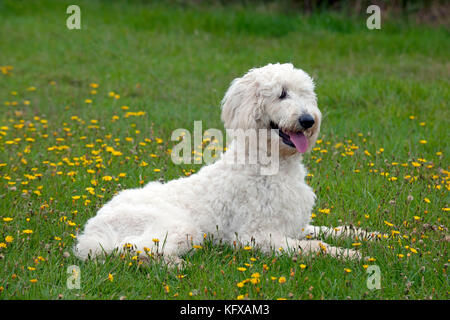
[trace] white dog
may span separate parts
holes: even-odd
[[[328,253],[334,256],[349,257],[358,257],[357,251],[333,247],[313,238],[320,234],[368,236],[364,231],[340,227],[332,229],[310,225],[311,213],[315,200],[314,192],[305,182],[306,171],[301,162],[303,153],[311,149],[318,135],[321,122],[321,113],[318,108],[313,81],[304,71],[294,68],[292,64],[270,64],[264,67],[251,70],[241,78],[233,80],[222,102],[222,119],[227,129],[278,129],[279,149],[279,172],[273,175],[261,175],[259,170],[262,164],[251,165],[247,164],[239,165],[225,161],[237,153],[238,144],[232,142],[219,161],[203,167],[197,174],[165,183],[151,182],[142,188],[122,191],[100,209],[96,215],[87,222],[83,234],[79,235],[74,252],[81,259],[120,249],[129,244],[143,253],[154,246],[154,239],[159,239],[164,245],[163,251],[165,257],[178,257],[203,240],[204,234],[220,234],[220,238],[231,243],[236,240],[243,244],[254,243],[265,252],[278,248]]]

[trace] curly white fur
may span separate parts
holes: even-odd
[[[305,182],[306,168],[301,164],[302,156],[295,148],[279,141],[279,172],[274,175],[260,175],[257,165],[242,165],[230,164],[226,160],[236,152],[237,145],[233,142],[219,160],[201,169],[197,174],[165,183],[151,182],[144,187],[122,191],[100,209],[97,214],[87,222],[83,234],[79,235],[77,244],[74,251],[79,258],[86,259],[89,255],[94,256],[104,252],[109,253],[117,248],[121,250],[125,244],[131,244],[144,253],[144,247],[153,248],[153,239],[157,238],[164,243],[164,256],[178,256],[184,253],[194,244],[201,244],[204,234],[212,233],[229,242],[237,240],[244,244],[254,241],[264,251],[281,248],[328,252],[333,255],[354,256],[354,251],[332,247],[320,241],[304,240],[307,235],[313,236],[325,232],[344,235],[347,231],[342,228],[338,231],[324,227],[310,226],[311,211],[315,201],[313,190]],[[308,150],[312,147],[319,133],[321,117],[317,104],[313,81],[304,71],[294,68],[292,64],[270,64],[264,67],[250,70],[246,75],[233,81],[222,102],[222,119],[227,129],[251,129],[270,128],[270,121],[278,124],[279,128],[288,131],[303,130],[298,118],[305,114],[311,115],[315,119],[313,127],[303,131],[308,141]],[[283,100],[279,98],[284,90],[287,95]]]

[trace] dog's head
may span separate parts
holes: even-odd
[[[277,129],[280,141],[280,155],[293,155],[298,152],[303,153],[311,149],[315,142],[319,133],[321,120],[321,113],[317,106],[317,100],[314,91],[314,83],[310,76],[303,71],[295,68],[292,64],[270,64],[264,67],[252,69],[242,77],[233,80],[222,101],[222,118],[226,129]]]

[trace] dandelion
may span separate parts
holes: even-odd
[[[393,227],[395,225],[385,220],[384,223],[390,227]]]
[[[239,295],[239,297],[238,295],[236,299],[239,300],[243,300],[244,299],[244,295]]]
[[[13,218],[9,217],[4,217],[3,220],[5,222],[9,222],[13,220]]]
[[[427,142],[427,140],[419,140],[419,143],[424,144],[428,143]]]
[[[108,280],[111,282],[113,282],[114,278],[113,274],[109,273],[108,276]]]
[[[38,279],[31,279],[30,282],[33,283],[37,283],[38,281]]]
[[[32,234],[33,232],[34,231],[30,229],[26,229],[22,231],[22,233],[27,234]]]
[[[14,239],[13,237],[8,235],[8,236],[5,237],[5,240],[7,243],[11,243]]]
[[[301,264],[298,266],[302,269],[305,269],[307,266],[305,264]]]
[[[426,196],[424,199],[424,202],[429,203],[431,202],[430,199],[429,200]]]
[[[281,285],[282,284],[286,282],[286,278],[283,276],[279,278],[278,281]]]
[[[197,249],[201,249],[204,248],[200,245],[193,245],[193,248]]]
[[[352,271],[352,270],[348,268],[344,268],[344,271],[347,273],[351,273]]]
[[[92,102],[92,100],[90,99],[85,99],[85,103],[87,104],[91,104]]]
[[[237,270],[243,272],[247,270],[245,267],[238,267]]]

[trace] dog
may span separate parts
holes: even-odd
[[[95,216],[89,219],[74,249],[75,256],[84,259],[131,246],[143,256],[157,244],[165,257],[176,259],[195,246],[203,242],[205,234],[219,234],[220,239],[229,243],[237,241],[244,245],[253,244],[264,252],[285,251],[320,252],[343,258],[361,258],[357,251],[331,246],[316,238],[322,235],[371,237],[373,234],[357,229],[342,227],[333,228],[311,225],[311,215],[316,197],[311,187],[305,182],[306,170],[302,162],[302,155],[313,147],[320,130],[322,115],[318,107],[312,78],[305,72],[288,63],[284,64],[277,63],[250,70],[242,77],[233,80],[221,103],[222,112],[221,117],[227,130],[250,130],[267,129],[278,134],[268,137],[266,142],[278,145],[279,170],[276,174],[263,175],[259,172],[263,164],[237,164],[229,160],[244,147],[232,141],[227,149],[216,162],[202,167],[198,173],[164,183],[151,182],[141,188],[121,191],[102,207]]]

